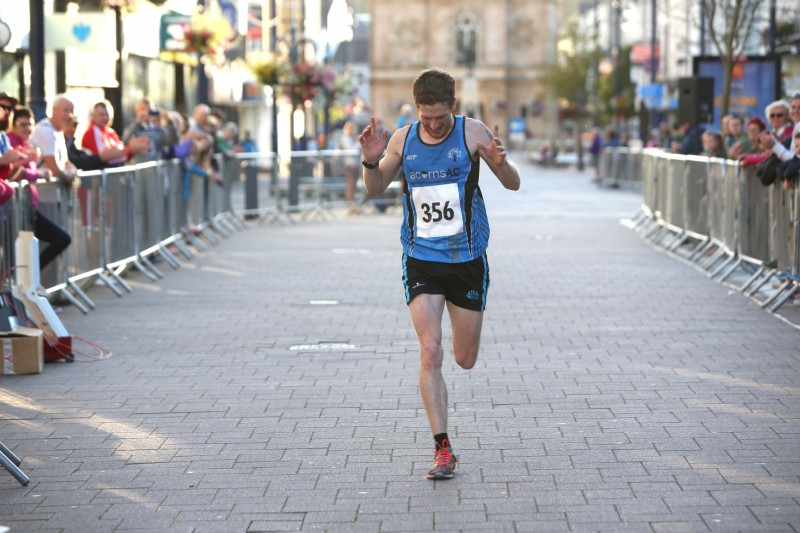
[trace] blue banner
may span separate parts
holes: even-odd
[[[747,119],[756,116],[765,120],[765,107],[780,97],[780,58],[752,57],[745,58],[734,64],[731,80],[729,106],[728,113],[739,115]],[[694,69],[696,76],[714,78],[714,126],[718,128],[720,123],[723,81],[723,67],[718,58],[704,58],[695,58]]]

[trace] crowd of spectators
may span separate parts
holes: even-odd
[[[36,123],[31,109],[20,105],[17,99],[0,91],[0,205],[9,201],[13,195],[12,181],[29,183],[23,201],[30,203],[34,213],[34,234],[40,242],[40,268],[44,268],[66,249],[72,241],[67,232],[39,210],[38,180],[60,180],[67,189],[72,188],[79,171],[89,171],[172,158],[180,159],[183,169],[183,196],[188,203],[192,175],[198,175],[216,184],[221,184],[220,170],[213,155],[219,153],[232,157],[236,152],[258,152],[258,147],[246,131],[240,144],[238,126],[233,122],[225,122],[223,112],[202,104],[196,106],[191,116],[185,113],[156,108],[145,98],[135,104],[135,119],[120,136],[113,127],[113,108],[108,101],[100,101],[94,104],[85,118],[87,125],[80,139],[75,137],[82,119],[76,115],[73,102],[63,94],[53,100],[51,114]],[[184,232],[197,233],[196,221],[186,220]]]
[[[646,146],[664,149],[676,154],[697,155],[738,160],[746,167],[754,166],[763,184],[768,185],[780,181],[786,189],[794,188],[800,176],[800,93],[795,93],[787,100],[777,100],[766,106],[763,119],[757,116],[749,117],[726,115],[721,118],[719,131],[685,121],[674,125],[671,130],[665,122],[651,132]]]

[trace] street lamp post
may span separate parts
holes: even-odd
[[[612,0],[612,4],[614,24],[614,44],[612,50],[612,57],[614,72],[614,82],[613,86],[614,102],[613,108],[614,114],[614,124],[618,134],[620,133],[620,115],[621,111],[620,107],[621,99],[621,67],[620,63],[621,41],[622,9],[621,0]]]
[[[297,26],[293,23],[290,27],[290,33],[288,39],[282,36],[274,35],[274,45],[276,48],[279,43],[283,44],[288,48],[290,63],[292,70],[298,64],[300,48],[310,45],[316,50],[316,46],[313,41],[305,37],[297,38]],[[299,177],[300,172],[296,172],[291,168],[289,180],[289,204],[293,206],[299,203]],[[292,112],[290,118],[290,152],[293,148],[295,131],[294,124],[294,113],[297,107],[295,90],[293,86],[290,89],[291,108]],[[273,142],[273,151],[277,153],[277,96],[273,87],[273,130],[272,134]]]

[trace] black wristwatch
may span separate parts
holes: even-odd
[[[362,159],[362,164],[365,168],[369,169],[373,169],[377,168],[380,160],[378,162],[374,163],[368,163],[366,160]]]

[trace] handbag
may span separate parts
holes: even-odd
[[[757,165],[756,169],[756,173],[762,185],[767,186],[772,185],[777,178],[777,167],[781,161],[776,155],[771,154],[769,158]]]

